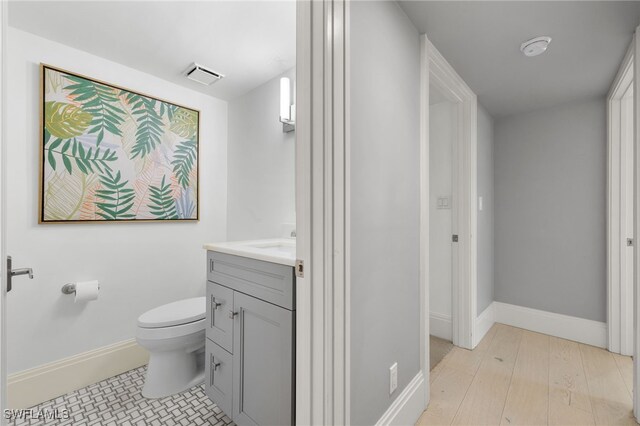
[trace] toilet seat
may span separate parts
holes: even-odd
[[[138,339],[151,340],[162,340],[185,336],[197,333],[205,330],[205,319],[201,319],[190,323],[167,327],[160,327],[150,328],[137,326],[136,336]]]
[[[163,328],[180,326],[200,321],[204,322],[206,311],[206,307],[205,296],[181,300],[166,304],[150,310],[141,315],[138,319],[138,327],[151,329],[158,328]]]

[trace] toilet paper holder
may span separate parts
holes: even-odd
[[[61,290],[63,294],[74,294],[76,291],[76,285],[73,283],[68,283],[64,285]]]
[[[80,302],[84,303],[97,300],[99,296],[100,285],[98,280],[91,280],[89,281],[83,281],[67,283],[61,289],[61,293],[69,295],[73,295],[73,302],[76,303]]]
[[[61,288],[61,292],[64,294],[75,294],[76,292],[76,283],[67,283]]]

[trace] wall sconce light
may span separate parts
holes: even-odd
[[[295,130],[295,104],[291,104],[291,87],[289,78],[284,77],[280,79],[280,121],[283,125],[283,132],[287,133]]]

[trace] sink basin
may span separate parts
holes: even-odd
[[[280,252],[288,254],[295,256],[296,250],[295,242],[291,243],[279,241],[272,241],[268,242],[260,242],[250,243],[246,246],[257,249],[267,251],[271,251]]]
[[[283,238],[281,239],[272,239],[248,241],[229,242],[208,244],[204,246],[205,249],[259,260],[291,266],[295,266],[296,254],[296,246],[295,239]]]

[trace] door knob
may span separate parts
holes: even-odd
[[[19,269],[15,269],[11,271],[11,275],[13,276],[28,275],[30,279],[33,279],[33,273],[32,268],[23,268]]]
[[[7,256],[6,263],[6,280],[7,292],[11,291],[12,287],[12,278],[15,276],[28,275],[30,279],[33,279],[33,272],[32,268],[28,268],[12,269],[12,260],[11,256]]]

